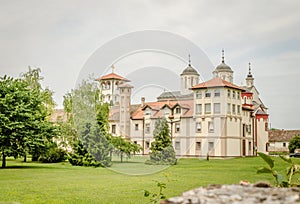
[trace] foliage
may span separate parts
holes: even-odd
[[[155,124],[155,128],[153,132],[155,141],[151,143],[150,154],[150,160],[146,161],[146,164],[172,164],[170,165],[176,164],[177,160],[175,156],[175,152],[172,143],[170,135],[169,127],[165,118],[161,119],[158,119]]]
[[[84,147],[81,141],[79,140],[75,142],[74,142],[72,147],[73,151],[72,153],[69,153],[68,158],[69,162],[74,166],[92,166],[97,167],[101,166],[101,163],[95,160],[93,157]]]
[[[62,161],[66,160],[66,151],[58,147],[56,143],[54,142],[49,142],[47,146],[47,151],[44,153],[39,157],[39,161],[43,162],[44,163],[53,163],[62,162]]]
[[[29,67],[27,72],[21,74],[21,79],[28,83],[29,88],[31,92],[36,92],[41,101],[40,104],[40,110],[43,114],[43,116],[39,116],[41,120],[39,129],[29,135],[33,137],[27,141],[24,152],[24,161],[26,161],[26,154],[29,153],[32,155],[32,160],[37,161],[40,155],[47,151],[47,145],[51,144],[51,139],[54,137],[59,135],[59,132],[56,126],[53,125],[50,121],[50,116],[53,112],[53,110],[56,104],[53,99],[53,92],[47,88],[43,89],[41,83],[43,78],[40,74],[42,69],[38,68],[33,69]]]
[[[124,154],[129,158],[130,158],[131,154],[135,154],[141,151],[142,149],[138,144],[132,143],[132,142],[121,137],[112,137],[111,136],[110,141],[114,148],[116,153],[120,156],[121,162],[123,162],[123,158]]]
[[[285,162],[289,164],[289,166],[287,169],[286,174],[286,178],[281,174],[278,173],[274,168],[274,161],[270,156],[260,152],[258,152],[259,156],[268,164],[268,167],[260,167],[257,171],[257,173],[267,173],[271,174],[274,178],[275,180],[276,186],[281,187],[291,187],[295,186],[300,187],[299,178],[295,183],[293,178],[295,175],[300,173],[300,165],[294,163],[294,162],[291,158],[287,158],[284,156],[280,155],[280,158]]]
[[[6,167],[6,156],[14,156],[15,158],[19,156],[26,156],[27,152],[31,153],[33,159],[37,159],[40,154],[46,150],[45,145],[54,135],[58,134],[57,130],[53,124],[49,122],[48,118],[49,114],[49,110],[47,106],[46,96],[44,95],[39,83],[39,78],[34,83],[28,79],[31,77],[20,79],[15,79],[5,76],[0,78],[0,151],[2,155],[2,167]],[[35,70],[29,70],[30,71],[27,73],[36,72]],[[47,93],[47,101],[51,94]]]
[[[151,192],[148,190],[144,190],[144,197],[149,197],[150,201],[150,203],[154,204],[159,202],[160,200],[165,199],[168,197],[164,194],[163,190],[167,188],[167,183],[171,181],[168,174],[164,173],[163,174],[164,178],[165,176],[166,181],[164,182],[159,181],[155,180],[153,181],[155,182],[157,187],[158,187],[158,191],[156,192]]]
[[[295,149],[300,149],[300,136],[298,135],[297,135],[290,140],[288,148],[289,148],[290,153],[294,153]]]
[[[108,120],[109,108],[107,104],[102,104],[100,100],[99,90],[94,82],[92,82],[89,80],[83,80],[81,84],[75,89],[71,91],[72,92],[64,96],[64,108],[68,114],[68,118],[69,128],[74,129],[76,133],[75,141],[80,140],[83,146],[90,155],[102,166],[111,166],[111,159],[110,154],[112,149],[112,145],[108,141],[109,137],[108,132]],[[89,155],[85,160],[90,161]],[[70,129],[68,130],[70,133]]]

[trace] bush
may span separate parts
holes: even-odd
[[[85,149],[81,141],[78,141],[73,144],[73,153],[70,153],[68,156],[68,161],[74,166],[91,166],[98,167],[103,166],[107,166],[110,165],[106,163],[104,164],[95,160],[91,154]]]
[[[177,160],[175,156],[175,152],[173,146],[169,146],[160,151],[154,151],[150,153],[150,160],[148,160],[144,163],[146,164],[166,165],[173,165],[177,164]]]
[[[44,163],[56,163],[61,162],[66,160],[66,154],[65,150],[62,149],[58,147],[56,143],[52,142],[51,142],[47,151],[39,157],[39,161],[43,162]]]
[[[289,148],[290,153],[294,153],[295,149],[299,149],[300,147],[300,136],[297,135],[290,140],[288,148]]]

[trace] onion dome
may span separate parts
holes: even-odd
[[[189,62],[188,67],[185,68],[181,74],[181,76],[186,75],[195,75],[199,76],[199,73],[195,70],[197,69],[195,69],[191,66],[191,62],[190,55],[189,56]]]
[[[224,50],[222,50],[222,60],[221,64],[216,67],[215,71],[219,72],[223,71],[227,72],[231,72],[233,73],[232,69],[231,68],[231,67],[226,64],[225,65],[224,54]]]

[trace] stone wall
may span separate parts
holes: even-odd
[[[240,184],[242,185],[211,185],[207,187],[202,187],[185,192],[181,196],[168,199],[161,202],[161,204],[228,204],[226,203],[242,204],[246,203],[249,204],[291,204],[300,203],[300,188],[279,188],[271,187],[267,184],[263,183],[252,184],[244,183]]]

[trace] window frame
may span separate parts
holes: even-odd
[[[219,89],[215,89],[217,90],[214,90],[214,97],[220,97],[221,95],[221,93]]]
[[[211,103],[205,103],[204,109],[206,110],[204,110],[205,114],[211,114]],[[207,110],[208,108],[206,107],[209,107],[209,111]]]
[[[221,103],[214,103],[214,108],[213,106],[214,110],[214,114],[220,114],[221,112]],[[219,106],[219,110],[220,111],[216,112],[216,107]]]
[[[202,126],[201,122],[196,122],[195,125],[195,129],[197,133],[201,133],[202,131]]]

